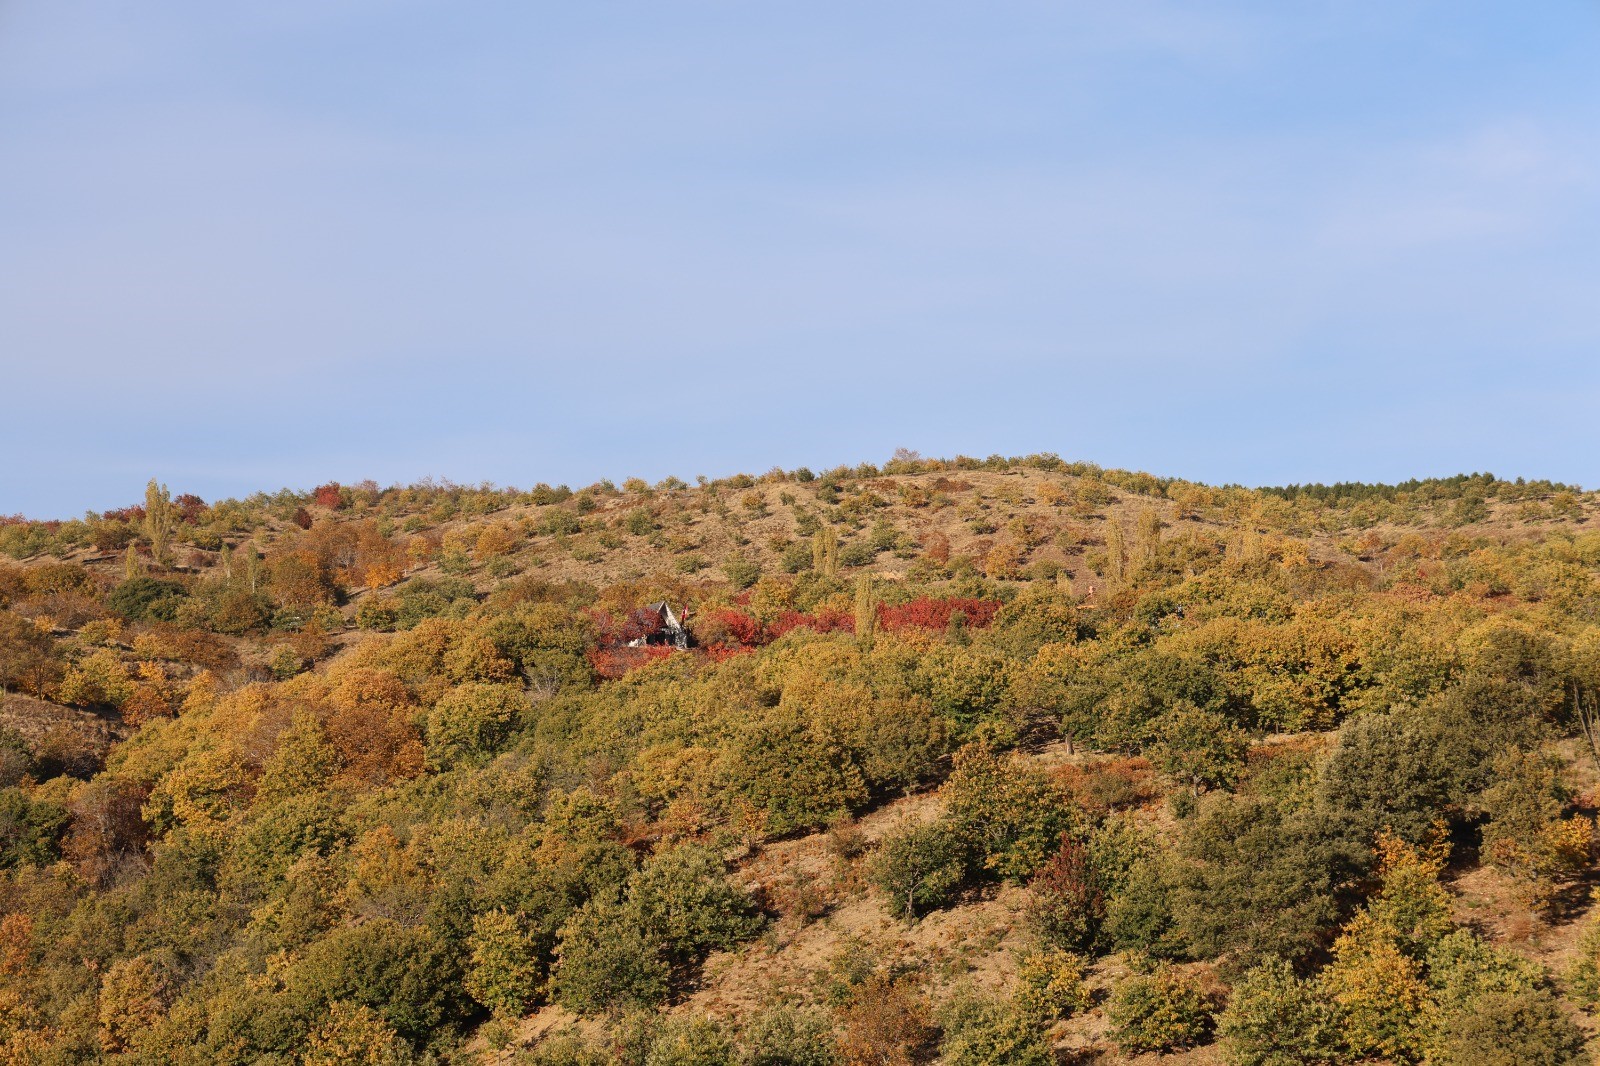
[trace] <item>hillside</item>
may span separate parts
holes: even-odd
[[[151,484],[143,504],[74,521],[0,523],[0,868],[0,1050],[7,1061],[708,1063],[1123,1062],[1562,1062],[1585,1061],[1600,997],[1600,911],[1590,917],[1600,762],[1584,731],[1600,701],[1600,497],[1568,486],[1468,476],[1388,486],[1213,487],[1044,457],[940,461],[904,454],[881,466],[586,488],[337,485],[210,503]],[[672,648],[661,603],[685,621],[691,648]]]

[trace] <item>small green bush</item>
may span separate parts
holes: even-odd
[[[1470,1013],[1481,996],[1492,993],[1529,993],[1544,984],[1544,973],[1539,965],[1512,951],[1488,944],[1471,931],[1462,929],[1451,933],[1438,940],[1428,951],[1426,958],[1427,981],[1442,1014]]]
[[[582,528],[582,522],[578,516],[569,511],[553,509],[543,516],[538,528],[539,533],[545,535],[567,535],[579,533]]]
[[[742,1066],[836,1066],[839,1060],[835,1047],[831,1021],[822,1013],[792,1008],[778,1008],[759,1015],[748,1024],[740,1037],[738,1063]]]
[[[903,827],[886,836],[871,864],[871,875],[875,884],[885,892],[891,914],[913,921],[920,912],[947,905],[967,880],[972,860],[971,849],[965,840],[947,820]]]
[[[1331,1004],[1319,997],[1316,987],[1297,977],[1289,963],[1277,959],[1250,970],[1235,986],[1227,1008],[1219,1020],[1219,1032],[1227,1047],[1229,1062],[1236,1066],[1330,1066],[1347,1061],[1350,1057],[1341,1040],[1338,1021]]]
[[[362,629],[386,632],[394,630],[398,624],[400,613],[400,603],[397,597],[386,595],[368,595],[362,599],[356,610],[356,622],[358,627]]]
[[[1090,1001],[1088,992],[1083,983],[1087,965],[1083,957],[1070,952],[1051,949],[1027,955],[1019,963],[1016,988],[1013,994],[1014,1009],[1044,1025],[1087,1009]]]
[[[944,1016],[945,1037],[941,1045],[941,1062],[947,1066],[1052,1066],[1056,1061],[1044,1025],[1037,1019],[1017,1010],[1005,1001],[982,998],[957,999]]]
[[[268,666],[275,679],[282,681],[296,676],[304,667],[304,659],[290,646],[281,646],[274,651],[268,662]]]
[[[786,573],[795,574],[812,569],[813,563],[813,553],[810,544],[806,542],[797,542],[790,545],[783,550],[780,557],[780,568]]]
[[[520,567],[517,561],[509,557],[501,556],[489,559],[484,565],[484,569],[487,574],[497,579],[504,579],[518,572]]]
[[[616,1061],[603,1047],[597,1046],[580,1037],[568,1035],[555,1035],[542,1040],[532,1049],[518,1054],[514,1061],[517,1066],[611,1066]]]
[[[1213,1029],[1213,1016],[1208,998],[1193,979],[1171,965],[1161,965],[1152,974],[1128,976],[1115,987],[1108,1010],[1114,1041],[1126,1053],[1175,1050],[1197,1046],[1205,1042]]]
[[[171,620],[179,602],[185,597],[186,591],[182,584],[141,576],[125,580],[106,597],[106,607],[130,621]]]
[[[1600,1004],[1600,908],[1594,908],[1585,919],[1579,939],[1577,956],[1566,973],[1566,981],[1569,995],[1582,1009],[1593,1012]]]
[[[735,589],[741,590],[752,587],[760,578],[762,574],[761,566],[750,560],[736,557],[723,561],[722,569],[727,579]]]
[[[1552,993],[1540,989],[1520,992],[1495,992],[1478,997],[1470,1011],[1454,1013],[1445,1019],[1430,1062],[1442,1066],[1570,1066],[1589,1061],[1583,1057],[1584,1036]]]
[[[838,558],[841,565],[849,567],[860,567],[870,565],[875,559],[878,552],[870,543],[863,541],[854,541],[844,546],[840,549]]]
[[[705,1017],[689,1017],[669,1020],[662,1024],[651,1043],[644,1060],[644,1066],[735,1066],[734,1046],[726,1033],[713,1021]]]

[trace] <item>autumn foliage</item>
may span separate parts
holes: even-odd
[[[955,598],[939,599],[920,597],[898,606],[882,605],[879,610],[879,626],[884,632],[893,633],[908,629],[941,630],[948,628],[953,617],[959,613],[963,617],[968,628],[981,629],[989,625],[1003,604],[997,600],[963,599]]]
[[[312,499],[320,506],[333,510],[341,509],[344,505],[344,501],[340,485],[336,482],[330,482],[319,486],[312,491]]]
[[[619,678],[634,670],[668,658],[674,653],[675,649],[669,646],[648,646],[634,647],[623,646],[608,648],[593,648],[586,654],[589,662],[599,678],[610,680]]]
[[[842,609],[822,608],[812,612],[784,611],[772,623],[765,623],[746,611],[730,607],[710,609],[701,614],[694,626],[695,637],[706,646],[758,648],[796,630],[803,629],[818,633],[844,632],[853,633],[856,627],[853,613]],[[968,599],[935,599],[921,597],[900,605],[878,604],[877,609],[880,630],[891,633],[911,630],[942,631],[948,628],[953,617],[961,614],[969,627],[980,629],[988,626],[1002,605],[1000,601]]]
[[[1586,920],[1569,980],[1552,981],[1545,932],[1583,911],[1595,829],[1586,733],[1600,689],[1600,538],[1582,492],[1481,478],[1384,488],[1216,489],[1053,459],[930,461],[906,454],[890,466],[583,488],[341,484],[211,502],[158,490],[140,506],[64,522],[0,522],[0,1061],[420,1063],[487,1051],[542,1062],[1046,1065],[1067,1048],[1107,1055],[1220,1041],[1206,1061],[1396,1062],[1571,1061],[1571,1010],[1600,1006],[1600,924]],[[799,945],[813,985],[768,1008],[743,980]],[[556,1006],[585,1016],[568,1034],[516,1049],[528,1012]],[[663,642],[661,601],[688,625],[687,653]],[[1449,858],[1412,850],[1434,837],[1471,843]]]

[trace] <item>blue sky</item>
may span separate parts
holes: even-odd
[[[3,0],[0,25],[0,511],[59,517],[133,501],[150,475],[208,498],[337,479],[585,482],[880,460],[901,445],[938,455],[1042,452],[1218,482],[1392,479],[1475,470],[1600,484],[1600,74],[1600,3],[1143,3],[603,2]]]

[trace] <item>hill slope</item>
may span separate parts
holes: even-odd
[[[1600,989],[1600,930],[1588,918],[1597,773],[1582,724],[1600,696],[1600,532],[1592,493],[1477,476],[1393,486],[1218,488],[1041,458],[944,461],[902,457],[882,467],[587,489],[339,486],[208,504],[152,485],[143,506],[73,522],[0,525],[0,680],[9,689],[0,730],[3,1047],[17,1061],[319,1062],[413,1058],[673,1062],[1128,1061],[1159,1047],[1208,1063],[1287,1053],[1310,1061],[1455,1060],[1504,1046],[1513,1061],[1570,1061]],[[687,621],[691,650],[664,643],[662,600]]]

